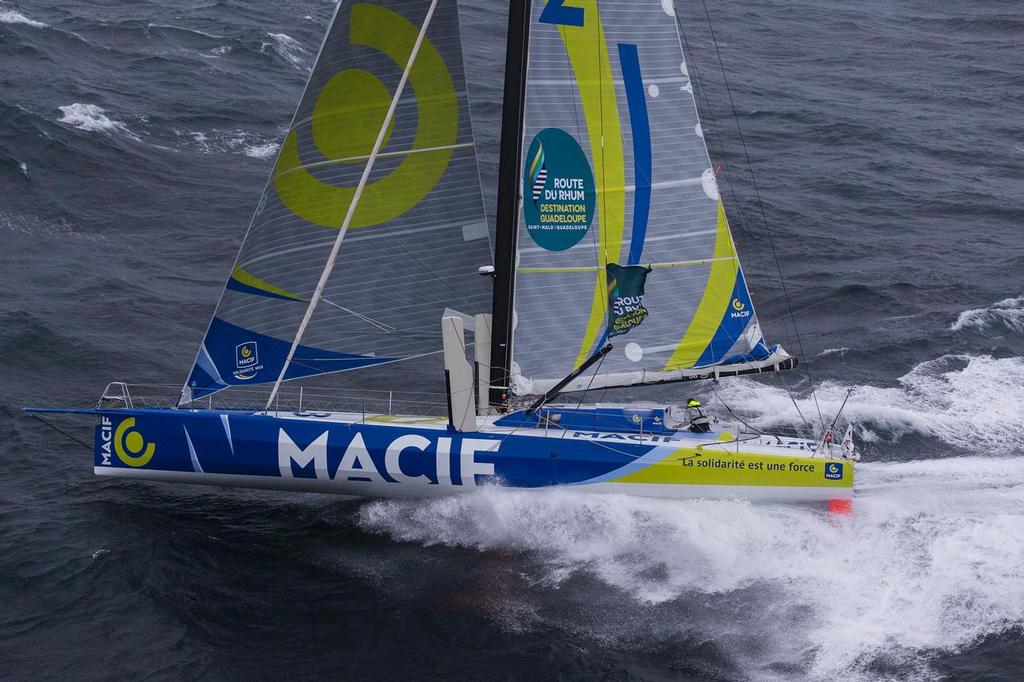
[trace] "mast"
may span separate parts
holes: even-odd
[[[490,405],[499,406],[507,402],[511,369],[512,326],[519,213],[519,194],[524,112],[531,0],[510,0],[507,39],[500,159],[499,164],[495,250]]]

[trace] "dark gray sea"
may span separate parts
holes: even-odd
[[[823,413],[834,414],[848,387],[856,389],[845,414],[859,422],[864,456],[853,517],[839,520],[803,507],[492,492],[429,502],[364,501],[99,480],[86,449],[20,413],[23,405],[90,405],[109,380],[180,384],[189,368],[333,9],[326,0],[0,0],[0,679],[193,679],[1019,680],[1024,678],[1024,9],[1019,1],[939,2],[932,0],[745,0],[677,2],[702,99],[704,124],[766,336],[803,355]],[[496,175],[504,2],[466,0],[465,40],[485,179]],[[774,380],[722,382],[717,395],[762,426],[793,426],[797,416],[783,385]],[[806,371],[788,378],[804,412],[815,411]],[[63,422],[69,433],[88,441],[90,422]]]

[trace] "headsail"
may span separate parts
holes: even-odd
[[[533,5],[530,27],[520,185],[522,198],[515,286],[511,386],[516,395],[541,394],[588,359],[613,336],[615,348],[591,374],[565,390],[673,381],[714,372],[716,367],[743,368],[773,367],[791,361],[782,349],[765,344],[742,271],[702,134],[672,4],[657,0],[540,0]],[[630,288],[615,279],[629,276]]]
[[[408,75],[408,84],[402,94],[320,302],[284,379],[351,370],[441,353],[442,345],[438,321],[447,307],[469,315],[490,310],[490,287],[476,270],[492,261],[468,108],[456,0],[438,0]],[[344,219],[432,3],[419,0],[345,1],[339,5],[279,156],[181,397],[187,402],[234,385],[276,381]]]

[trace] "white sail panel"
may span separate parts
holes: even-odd
[[[534,3],[529,49],[523,145],[523,178],[512,356],[512,390],[519,395],[543,393],[613,339],[614,350],[597,367],[565,390],[677,380],[708,373],[708,368],[725,365],[756,366],[780,362],[789,356],[765,344],[741,269],[700,128],[674,14],[659,0],[583,0],[571,4],[553,0]],[[638,279],[640,295],[626,295],[612,272]]]

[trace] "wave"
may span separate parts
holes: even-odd
[[[955,332],[970,328],[981,330],[985,330],[995,326],[1001,326],[1018,333],[1024,333],[1024,295],[1013,298],[1008,298],[993,304],[987,307],[967,310],[959,314],[957,320],[951,325],[950,330]]]
[[[107,116],[105,110],[98,106],[93,104],[74,103],[74,104],[58,107],[63,115],[59,122],[85,131],[111,134],[120,133],[136,141],[141,140],[124,123],[112,119]]]
[[[0,7],[0,23],[9,24],[15,24],[26,25],[35,28],[47,28],[50,26],[43,22],[32,19],[12,9]]]
[[[172,33],[178,33],[186,35],[192,35],[215,39],[223,39],[225,36],[208,32],[193,28],[189,28],[176,25],[168,24],[148,23],[146,26],[147,31],[162,30]]]
[[[878,665],[921,674],[936,653],[954,651],[1024,623],[1024,457],[1008,458],[960,458],[889,464],[863,464],[858,467],[859,493],[852,518],[837,520],[809,507],[750,504],[738,501],[669,501],[562,491],[528,492],[487,489],[465,496],[427,501],[376,501],[361,506],[357,521],[364,530],[421,545],[471,548],[497,555],[511,551],[515,563],[508,580],[522,580],[522,586],[501,596],[528,604],[494,605],[499,622],[516,613],[526,614],[511,626],[519,630],[558,627],[603,643],[678,641],[681,636],[715,640],[751,678],[762,679],[795,669],[811,679],[871,678]],[[562,608],[530,609],[528,603],[539,589],[545,602],[563,600]]]
[[[861,438],[868,441],[893,443],[905,435],[914,433],[935,438],[947,445],[969,451],[1005,455],[1021,453],[1024,436],[1024,358],[996,358],[985,355],[947,355],[919,364],[889,387],[865,385],[856,387],[842,415],[859,423]],[[724,382],[716,391],[731,408],[751,415],[754,424],[762,428],[797,425],[800,421],[789,394],[783,389],[748,380]],[[834,415],[846,396],[847,386],[825,381],[816,392],[821,411],[828,419]],[[801,397],[796,400],[805,417],[816,416],[815,405],[811,397]]]
[[[309,51],[296,39],[284,33],[267,33],[267,36],[271,38],[273,43],[261,43],[261,52],[265,53],[266,48],[270,47],[294,67],[301,70],[306,70],[311,68]]]

